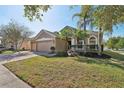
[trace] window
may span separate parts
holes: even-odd
[[[93,48],[93,50],[96,49],[96,38],[92,36],[92,37],[89,38],[89,43],[91,51]]]
[[[89,42],[90,45],[95,45],[96,43],[96,38],[94,37],[90,37]]]
[[[79,40],[78,43],[78,45],[83,45],[84,44],[84,40]]]
[[[84,40],[78,40],[78,48],[83,48],[84,42]]]

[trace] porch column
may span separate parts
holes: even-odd
[[[77,45],[77,43],[76,38],[71,38],[71,45]],[[75,49],[73,46],[72,49]]]

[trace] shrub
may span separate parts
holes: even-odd
[[[55,56],[62,57],[67,57],[68,56],[67,53],[68,52],[61,51],[57,52],[57,55]]]
[[[23,47],[22,50],[23,51],[27,50]]]
[[[53,46],[49,49],[51,49],[51,53],[55,53],[55,47]]]

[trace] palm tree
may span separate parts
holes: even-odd
[[[81,6],[81,10],[80,13],[78,13],[74,14],[72,18],[77,17],[75,16],[79,17],[79,21],[77,23],[78,28],[77,26],[78,30],[79,31],[87,31],[87,24],[88,26],[91,22],[92,23],[93,18],[92,17],[93,6],[89,5],[83,5],[85,6]],[[80,38],[84,39],[84,52],[86,52],[86,44],[85,46],[86,42],[85,43],[87,35],[81,35],[83,36]],[[80,37],[81,36],[78,32],[77,36],[78,35],[80,35],[76,37]],[[82,28],[83,28],[83,29],[82,30]],[[85,34],[86,34],[86,33],[85,32]],[[86,37],[83,37],[84,36]]]
[[[92,16],[93,6],[89,5],[83,5],[85,6],[81,6],[81,10],[80,13],[78,13],[74,14],[72,18],[77,17],[79,17],[79,20],[77,24],[78,28],[78,29],[82,30],[86,31],[87,27],[87,25],[89,25],[92,21]],[[82,29],[82,28],[83,28],[84,29]]]
[[[68,43],[69,39],[70,38],[75,36],[75,29],[71,28],[68,26],[67,26],[61,30],[59,34],[59,37],[66,40],[66,47],[67,45],[66,50],[68,50],[69,46],[68,48],[69,42]]]

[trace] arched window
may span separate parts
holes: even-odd
[[[96,43],[96,38],[93,36],[89,38],[89,44],[91,45],[95,45]]]

